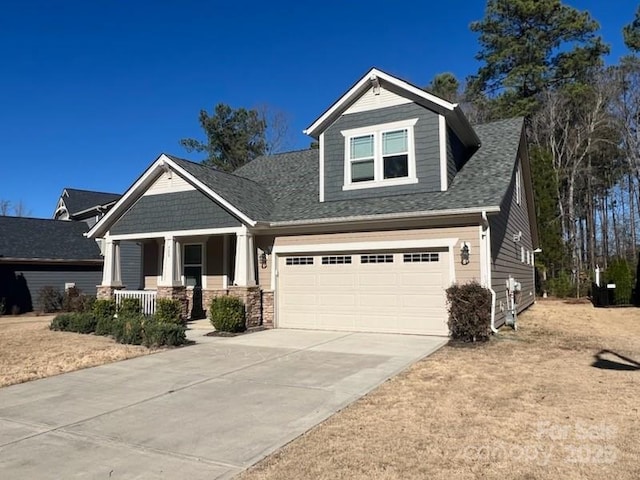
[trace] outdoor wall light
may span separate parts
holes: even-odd
[[[461,265],[465,265],[469,264],[470,252],[470,247],[468,242],[464,242],[462,243],[461,252]]]
[[[261,254],[259,256],[259,260],[260,266],[262,269],[266,269],[267,267],[268,256],[271,254],[271,247],[267,247],[261,250]]]

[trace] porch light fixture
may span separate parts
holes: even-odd
[[[260,266],[263,270],[267,268],[267,263],[268,257],[271,253],[272,249],[269,247],[265,247],[265,248],[261,250],[261,254],[259,256],[259,260]]]
[[[461,252],[461,265],[465,265],[469,264],[470,252],[469,242],[464,242],[462,243]]]

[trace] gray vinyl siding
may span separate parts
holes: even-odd
[[[450,185],[458,171],[460,170],[466,161],[468,155],[464,146],[455,133],[449,128],[447,128],[447,165],[448,185]]]
[[[120,247],[121,277],[122,284],[129,290],[137,290],[143,288],[142,279],[141,244],[134,242],[130,242],[122,241]]]
[[[235,227],[240,226],[241,222],[225,209],[199,191],[194,190],[156,195],[142,196],[113,226],[110,231],[111,234],[130,234],[211,228]]]
[[[382,195],[391,195],[440,190],[439,118],[438,114],[414,103],[410,103],[371,111],[346,114],[337,119],[324,133],[324,161],[325,201],[375,197]],[[414,130],[417,184],[388,187],[378,187],[346,191],[342,190],[344,182],[345,140],[341,131],[399,121],[413,119],[418,118]]]
[[[496,324],[500,327],[504,322],[505,315],[502,307],[506,307],[506,280],[511,276],[522,285],[522,289],[518,311],[522,311],[535,302],[534,266],[526,263],[526,251],[532,252],[533,248],[531,230],[528,217],[527,203],[523,184],[520,204],[516,202],[515,180],[516,170],[514,169],[511,179],[511,183],[502,204],[500,214],[489,217],[491,232],[491,253],[492,267],[491,271],[492,287],[496,293]],[[520,242],[513,242],[514,235],[522,231],[522,237]],[[525,263],[521,262],[521,247],[525,248]]]
[[[88,295],[96,295],[96,286],[100,284],[102,279],[102,265],[88,266],[58,265],[46,265],[0,265],[0,274],[2,281],[0,287],[0,298],[7,298],[7,311],[10,312],[11,307],[10,303],[24,304],[25,298],[30,301],[34,311],[38,311],[40,307],[39,302],[39,294],[43,287],[48,286],[55,288],[62,293],[66,283],[72,283],[84,293]],[[12,277],[20,280],[17,282],[6,281]],[[24,312],[27,308],[21,308]],[[23,280],[18,276],[23,276]]]

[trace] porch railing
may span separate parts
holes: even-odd
[[[156,291],[134,290],[117,290],[114,292],[116,304],[118,308],[123,298],[134,298],[139,300],[143,314],[148,315],[154,314],[156,309]]]

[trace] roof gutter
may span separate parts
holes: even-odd
[[[303,220],[272,222],[268,225],[271,227],[281,227],[311,225],[318,225],[374,221],[395,220],[442,217],[472,214],[482,214],[482,212],[491,213],[496,213],[500,211],[500,206],[493,206],[489,207],[477,207],[428,211],[419,211],[388,214],[379,214],[341,217],[322,218]]]
[[[5,257],[0,256],[0,263],[36,264],[46,263],[49,264],[63,264],[86,265],[102,265],[105,261],[102,259],[63,259],[41,258]]]

